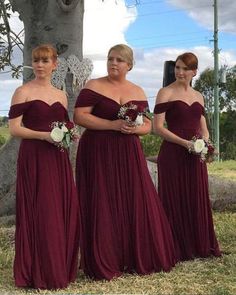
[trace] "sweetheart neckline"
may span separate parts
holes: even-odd
[[[81,90],[87,90],[95,93],[113,102],[121,107],[131,102],[147,102],[147,100],[139,100],[131,99],[126,102],[122,104],[111,98],[107,96],[93,90],[88,88],[84,88]]]
[[[48,106],[48,107],[52,107],[53,105],[58,104],[60,105],[67,111],[65,107],[61,102],[57,101],[53,102],[55,103],[50,104],[45,101],[38,99],[33,99],[35,100],[31,100],[20,103],[15,104],[12,106],[17,105],[18,105],[30,103],[37,101],[37,102],[41,102]]]
[[[203,107],[201,103],[198,101],[194,101],[193,103],[189,104],[186,102],[182,100],[178,99],[176,100],[174,100],[161,103],[155,104],[158,105],[165,104],[177,102],[181,102],[188,106],[189,107],[193,106],[195,103],[196,103]]]

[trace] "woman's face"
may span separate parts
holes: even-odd
[[[55,61],[50,57],[41,57],[39,58],[33,58],[32,65],[34,72],[35,76],[39,78],[42,78],[51,76],[52,72],[56,69],[56,61]]]
[[[196,74],[196,70],[192,70],[188,68],[186,64],[181,60],[177,60],[175,66],[175,74],[176,80],[183,82],[190,82],[192,79]]]
[[[130,68],[130,66],[124,59],[117,51],[112,50],[109,55],[107,61],[107,67],[108,75],[116,77],[117,76],[125,76],[129,70]]]

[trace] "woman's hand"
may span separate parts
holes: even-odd
[[[135,134],[137,127],[137,126],[127,124],[123,124],[123,125],[120,130],[122,132],[120,133],[129,134]]]
[[[186,140],[185,139],[185,143],[184,147],[186,147],[189,152],[193,151],[194,150],[194,146],[192,145],[194,145],[192,141]]]
[[[50,134],[50,132],[42,132],[41,131],[42,135],[41,139],[49,142],[50,143],[54,144],[55,143],[52,138]]]
[[[113,127],[112,129],[118,131],[119,131],[124,134],[134,134],[136,130],[136,126],[131,125],[129,124],[124,120],[119,119],[117,120],[112,121]]]

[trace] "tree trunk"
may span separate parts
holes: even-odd
[[[82,51],[83,29],[84,0],[10,0],[14,11],[18,12],[24,24],[25,34],[23,61],[24,66],[31,66],[31,52],[33,48],[42,43],[49,43],[56,46],[59,56],[65,59],[74,54],[81,62],[83,55]],[[0,216],[14,213],[15,203],[14,189],[16,177],[16,163],[19,144],[19,140],[12,138],[0,151]],[[72,114],[75,101],[75,94],[72,90],[72,73],[68,70],[66,80],[66,86],[68,90],[69,110],[69,114]],[[28,68],[24,68],[23,73],[23,82],[30,81],[33,77],[32,71]]]

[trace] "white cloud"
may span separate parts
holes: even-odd
[[[101,0],[86,0],[85,3],[84,24],[83,47],[84,57],[90,58],[94,63],[94,69],[93,76],[98,76],[106,74],[106,63],[103,61],[106,59],[107,53],[110,47],[114,45],[119,43],[123,43],[127,44],[125,37],[125,33],[128,28],[130,24],[134,22],[137,16],[137,11],[135,7],[131,8],[126,7],[124,0],[115,1],[113,0],[106,0],[102,3]]]
[[[132,22],[134,22],[137,15],[137,12],[135,8],[131,9],[127,8],[124,0],[120,1],[108,0],[101,2],[101,0],[86,0],[85,3],[84,26],[83,44],[84,54],[89,57],[89,56],[94,54],[99,55],[104,55],[109,49],[112,45],[119,43],[126,43],[124,34]]]
[[[100,0],[85,0],[84,31],[83,49],[84,57],[88,57],[94,62],[94,69],[92,77],[97,77],[106,75],[106,59],[107,53],[110,47],[118,43],[127,43],[125,36],[126,31],[138,16],[135,7],[130,9],[126,8],[124,0],[106,0],[103,2]],[[135,62],[134,67],[128,75],[129,79],[143,87],[149,99],[151,111],[154,106],[156,93],[162,87],[163,73],[163,68],[165,60],[175,60],[178,55],[186,51],[192,51],[199,57],[199,72],[203,71],[206,67],[213,67],[214,62],[213,53],[213,47],[185,47],[176,49],[174,48],[161,48],[146,50],[138,49],[134,48]],[[188,11],[194,13],[195,17],[198,17],[198,21],[205,25],[212,23],[212,1],[198,0],[196,5],[196,0],[171,0],[172,3],[186,9],[188,7]],[[1,95],[0,100],[0,110],[8,108],[10,103],[11,97],[14,89],[22,82],[14,79],[12,84],[3,80],[10,80],[9,76],[0,75],[0,91]],[[219,64],[223,65],[227,64],[230,67],[236,64],[236,55],[235,50],[229,50],[225,51],[221,50],[219,57]],[[227,5],[231,3],[229,0],[225,0],[224,3],[229,3],[224,5],[225,13],[221,12],[224,26],[235,27],[236,19],[233,14],[234,10],[231,14]],[[201,7],[201,13],[196,7]]]
[[[170,3],[185,10],[192,18],[196,20],[202,25],[209,29],[213,30],[214,18],[214,9],[213,4],[214,4],[213,0],[197,0],[199,1],[193,0],[170,0]],[[231,0],[223,0],[218,2],[218,16],[219,30],[235,34],[236,30],[236,20],[235,16],[236,6],[236,2]]]

